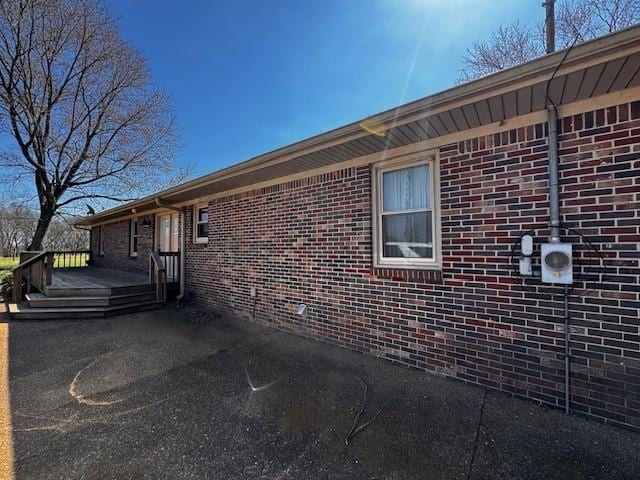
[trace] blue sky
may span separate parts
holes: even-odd
[[[119,18],[123,35],[147,57],[156,83],[171,96],[179,127],[182,146],[178,161],[194,165],[196,175],[204,174],[408,101],[454,86],[464,49],[477,40],[487,39],[499,24],[519,20],[523,22],[542,20],[544,12],[540,0],[365,0],[232,1],[194,0],[160,2],[153,0],[106,0],[107,7]]]

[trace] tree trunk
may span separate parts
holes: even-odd
[[[40,216],[38,220],[37,227],[31,242],[27,249],[30,251],[38,251],[42,249],[42,245],[43,241],[54,215],[54,209],[44,205],[41,209]]]

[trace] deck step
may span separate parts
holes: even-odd
[[[116,295],[92,296],[53,296],[36,293],[31,293],[26,295],[26,299],[29,307],[36,308],[59,307],[105,307],[150,301],[155,299],[155,292],[143,292],[141,293],[131,293]]]
[[[128,303],[120,305],[97,307],[31,307],[25,302],[18,304],[13,303],[9,305],[9,311],[14,319],[34,319],[38,320],[57,319],[101,318],[103,317],[159,308],[162,303],[155,300]]]
[[[57,288],[45,287],[44,295],[51,297],[95,297],[116,296],[141,293],[150,293],[154,292],[154,287],[149,284],[142,284],[140,285],[134,285],[118,287],[71,288]]]

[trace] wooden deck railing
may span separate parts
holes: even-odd
[[[161,302],[165,302],[167,298],[167,274],[165,265],[158,252],[152,251],[149,256],[149,276],[150,284],[155,286],[156,299]]]
[[[90,266],[92,259],[92,254],[91,250],[78,250],[76,251],[50,251],[50,253],[54,255],[53,269],[63,268],[80,268]]]
[[[181,266],[180,261],[180,252],[166,251],[159,251],[158,253],[164,264],[166,270],[167,278],[167,282],[171,283],[175,283],[179,282],[180,276],[180,270]]]
[[[50,285],[51,281],[53,264],[53,254],[49,252],[44,251],[42,252],[21,252],[20,258],[22,262],[12,270],[13,280],[13,302],[16,303],[22,301],[23,293],[30,293],[32,287],[42,291],[46,285]],[[23,292],[23,280],[25,285],[26,292]]]
[[[76,268],[87,267],[91,262],[91,250],[79,250],[77,251],[24,251],[20,253],[20,264],[12,270],[13,280],[13,301],[18,302],[22,301],[23,293],[31,293],[32,287],[43,292],[44,286],[51,285],[52,275],[52,270],[62,268]]]

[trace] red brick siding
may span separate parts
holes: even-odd
[[[130,257],[129,252],[130,235],[129,231],[130,219],[104,225],[104,256],[99,256],[99,227],[92,227],[91,244],[92,256],[96,266],[136,272],[148,272],[149,253],[153,247],[155,227],[155,218],[153,214],[143,217],[139,217],[138,232],[138,257]],[[146,226],[141,223],[146,217],[151,224]]]
[[[257,287],[254,320],[406,364],[558,406],[563,406],[563,363],[562,302],[552,289],[513,275],[508,253],[521,231],[535,228],[537,246],[547,235],[546,125],[541,124],[441,147],[441,176],[443,264],[442,276],[372,269],[371,178],[369,167],[352,168],[210,201],[208,245],[192,244],[191,208],[187,209],[187,288],[199,303],[251,318],[254,307],[249,287]],[[639,251],[640,127],[636,104],[609,108],[560,120],[561,192],[563,221],[585,234],[607,256],[608,268],[603,279],[594,255],[574,237],[580,281],[571,296],[573,335],[572,400],[574,409],[599,419],[640,429],[640,388]],[[305,319],[294,314],[299,303],[309,305]]]

